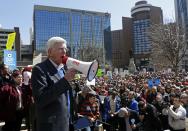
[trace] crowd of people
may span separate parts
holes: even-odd
[[[57,37],[53,37],[47,41],[47,49],[48,59],[32,67],[26,67],[21,70],[15,69],[10,73],[7,65],[1,63],[0,70],[0,121],[6,122],[2,129],[4,131],[19,131],[24,117],[26,122],[28,131],[32,128],[33,131],[71,131],[75,130],[92,131],[96,130],[117,131],[162,131],[166,130],[175,131],[185,131],[186,127],[185,122],[188,116],[188,72],[180,72],[176,74],[173,72],[137,72],[134,74],[129,74],[122,77],[118,74],[113,73],[111,77],[95,77],[95,85],[88,85],[85,76],[75,80],[74,77],[77,70],[71,69],[67,69],[62,63],[62,57],[67,54],[66,46],[66,42],[63,38]]]
[[[0,121],[4,121],[6,123],[5,124],[2,128],[3,131],[20,131],[21,126],[23,118],[25,118],[27,129],[30,129],[30,111],[31,107],[34,102],[32,95],[32,90],[30,85],[31,71],[31,67],[27,67],[25,68],[21,71],[18,69],[13,70],[10,74],[8,66],[4,64],[1,64],[0,67]]]
[[[188,80],[187,73],[179,73],[177,77],[174,72],[166,74],[162,72],[147,72],[144,74],[128,75],[122,78],[120,75],[113,75],[112,79],[106,80],[103,78],[96,79],[96,86],[89,86],[97,93],[96,98],[99,104],[100,119],[102,120],[104,129],[108,131],[114,130],[125,131],[161,131],[165,130],[176,131],[185,131],[185,121],[188,116]],[[147,81],[152,79],[154,82],[156,78],[161,82],[155,84],[151,87]],[[83,81],[79,80],[76,85],[84,86]],[[81,91],[84,95],[85,89],[86,87]],[[84,105],[77,107],[85,107]],[[74,96],[78,97],[79,95]]]

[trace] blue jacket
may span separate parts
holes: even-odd
[[[109,119],[110,117],[109,111],[111,110],[110,103],[110,99],[108,95],[106,98],[105,96],[104,103],[104,112],[102,116],[103,120],[105,120],[105,121]],[[119,96],[116,96],[116,100],[115,103],[116,107],[115,112],[117,112],[121,107],[121,101]]]
[[[138,102],[134,99],[132,99],[130,103],[128,108],[129,108],[137,112],[139,111],[138,104]]]

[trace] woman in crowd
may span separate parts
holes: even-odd
[[[21,89],[22,79],[22,75],[19,70],[14,70],[12,74],[12,76],[13,82],[5,85],[0,88],[0,101],[1,107],[0,116],[1,120],[5,121],[5,125],[2,128],[3,131],[20,131],[23,115],[22,95]]]
[[[99,118],[100,117],[99,108],[99,104],[96,97],[96,93],[93,91],[92,91],[88,93],[85,100],[83,102],[81,106],[81,108],[79,114],[88,118],[89,120],[94,126],[90,127],[92,128],[89,127],[88,126],[86,130],[89,131],[94,131],[95,126],[96,122]]]
[[[32,67],[25,67],[22,72],[23,77],[23,81],[22,92],[24,110],[23,109],[25,120],[26,118],[26,126],[28,130],[30,130],[30,126],[32,115],[30,114],[31,112],[31,107],[34,102],[34,100],[32,96],[31,80],[31,73]]]

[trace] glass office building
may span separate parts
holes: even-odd
[[[184,31],[186,36],[187,42],[188,44],[188,0],[174,0],[175,4],[175,10],[176,22],[181,26]],[[181,62],[181,68],[183,68],[187,70],[188,70],[188,55],[187,50],[185,56]]]
[[[175,0],[175,8],[176,20],[183,28],[184,29],[185,29],[186,34],[188,37],[188,0]]]
[[[160,7],[153,6],[145,1],[146,0],[143,0],[136,2],[134,7],[131,10],[132,21],[133,27],[133,49],[135,61],[135,64],[138,66],[145,67],[149,66],[149,62],[151,63],[152,58],[150,56],[152,49],[151,41],[147,33],[152,24],[162,24],[163,22],[163,18],[162,11]]]
[[[102,48],[103,53],[103,56],[97,56],[103,58],[107,60],[111,60],[111,34],[110,19],[111,17],[109,13],[94,12],[90,11],[71,9],[55,7],[43,6],[39,5],[35,5],[34,8],[34,19],[33,17],[34,25],[34,47],[36,52],[44,52],[46,48],[46,43],[49,38],[54,36],[58,36],[62,37],[67,40],[68,46],[70,48],[71,56],[75,58],[78,58],[78,54],[79,50],[88,47],[88,46],[98,48]]]
[[[134,44],[135,42],[134,48],[135,46],[134,50],[134,54],[136,55],[137,54],[149,54],[151,51],[151,46],[150,42],[149,37],[147,34],[147,29],[150,27],[151,23],[149,19],[142,19],[144,20],[139,20],[133,21],[133,26],[134,32],[133,30],[134,34],[133,32],[134,36]]]

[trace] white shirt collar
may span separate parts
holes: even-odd
[[[50,62],[54,65],[54,67],[58,70],[64,67],[64,65],[62,64],[58,65],[54,62],[52,62],[54,61],[49,58]]]

